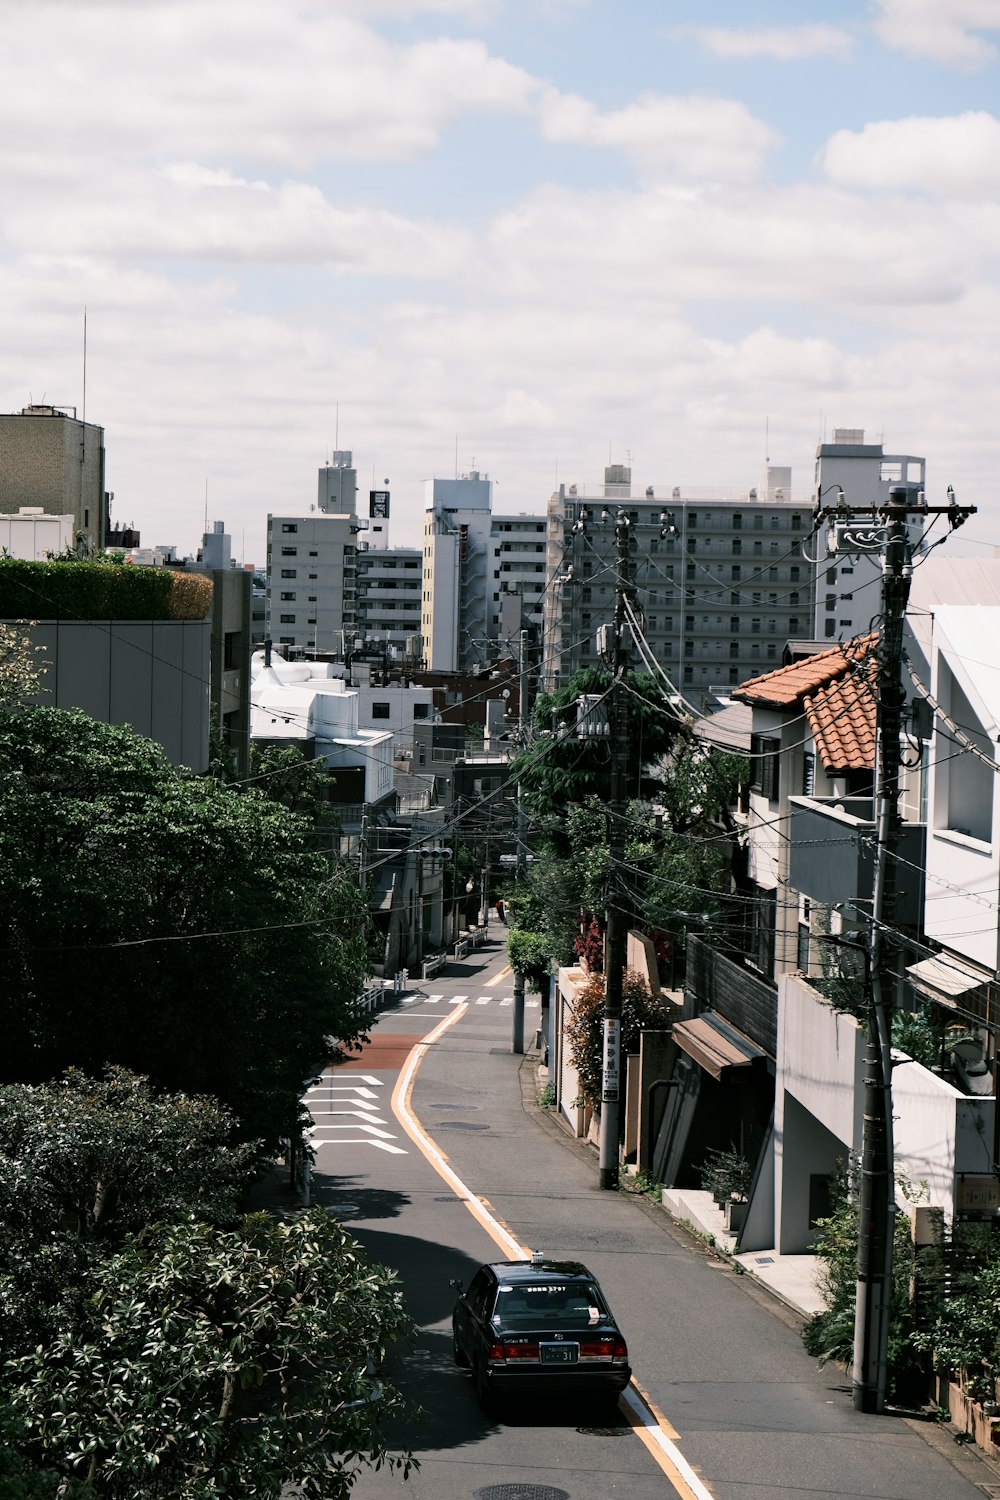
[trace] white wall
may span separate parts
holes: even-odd
[[[74,518],[72,514],[50,515],[38,511],[11,515],[0,515],[0,553],[5,553],[11,557],[31,561],[41,561],[49,554],[57,555],[72,547],[74,539]]]

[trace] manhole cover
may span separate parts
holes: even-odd
[[[326,1205],[327,1211],[331,1216],[341,1219],[352,1217],[360,1213],[360,1209],[359,1205],[350,1203],[335,1203]]]
[[[570,1500],[568,1493],[553,1486],[515,1482],[506,1484],[493,1485],[477,1490],[474,1494],[474,1500]]]
[[[621,1437],[631,1430],[624,1426],[582,1426],[576,1428],[577,1433],[584,1435],[591,1435],[601,1437]]]
[[[490,1128],[487,1124],[475,1122],[469,1122],[450,1120],[442,1120],[436,1128],[441,1129],[447,1128],[451,1129],[474,1130],[486,1130]]]

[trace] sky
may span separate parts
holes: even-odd
[[[362,491],[389,486],[393,543],[420,542],[424,479],[477,469],[495,480],[495,510],[541,512],[557,484],[599,485],[606,462],[631,463],[634,486],[728,492],[760,483],[766,459],[792,468],[792,496],[809,498],[816,445],[839,427],[860,428],[889,452],[926,456],[928,500],[943,503],[947,485],[981,512],[961,536],[981,556],[1000,540],[995,478],[1000,470],[1000,0],[426,0],[0,0],[0,411],[40,402],[71,406],[104,428],[114,519],[139,527],[144,542],[195,550],[207,521],[224,521],[239,558],[262,562],[266,513],[303,511],[316,499],[316,471],[335,447],[352,450]]]

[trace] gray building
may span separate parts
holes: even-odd
[[[75,406],[29,405],[18,414],[0,414],[0,514],[15,514],[23,507],[40,508],[49,515],[72,515],[74,519],[73,548],[81,555],[93,555],[105,545],[110,498],[105,489],[105,460],[103,428],[77,419]]]
[[[598,664],[596,632],[613,619],[616,573],[615,516],[623,508],[631,522],[630,566],[646,640],[671,682],[697,706],[714,688],[737,684],[780,665],[785,641],[810,634],[814,615],[816,569],[802,549],[813,529],[813,503],[790,500],[790,469],[768,467],[762,488],[733,493],[648,487],[641,495],[632,492],[630,468],[615,464],[606,468],[603,486],[562,486],[551,498],[548,511],[548,589],[545,600],[544,679],[549,691],[565,682],[581,667]]]

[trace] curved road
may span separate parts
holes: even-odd
[[[766,1292],[699,1249],[656,1208],[597,1188],[596,1163],[523,1098],[521,1060],[510,1053],[511,987],[500,948],[486,948],[382,1013],[361,1058],[326,1072],[308,1098],[316,1122],[314,1196],[345,1222],[374,1258],[397,1269],[421,1336],[396,1375],[426,1418],[407,1439],[422,1465],[405,1486],[397,1475],[363,1473],[352,1493],[361,1500],[473,1500],[601,1500],[624,1495],[636,1500],[825,1500],[829,1497],[870,1497],[874,1500],[977,1500],[1000,1491],[1000,1474],[931,1425],[854,1413],[849,1384],[837,1369],[819,1370],[802,1348],[794,1322]],[[469,1279],[480,1262],[518,1255],[522,1249],[583,1260],[600,1279],[628,1339],[638,1391],[623,1399],[617,1420],[605,1411],[519,1405],[489,1419],[479,1410],[468,1377],[452,1365],[449,1278]],[[538,1024],[537,1001],[525,1014],[529,1040]]]

